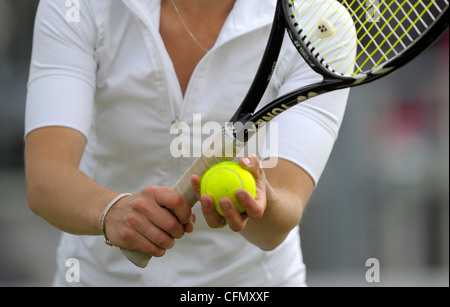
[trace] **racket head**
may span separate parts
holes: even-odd
[[[402,67],[428,48],[448,30],[448,0],[335,0],[281,0],[283,4],[283,10],[289,35],[294,44],[307,63],[325,78],[345,80],[350,84],[360,84],[367,83],[391,73]]]

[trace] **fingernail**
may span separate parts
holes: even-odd
[[[247,158],[243,158],[242,161],[248,168],[251,164],[251,160]]]
[[[207,199],[204,197],[202,197],[200,201],[201,201],[201,206],[205,208],[208,207],[209,204]]]
[[[246,200],[246,196],[245,193],[239,192],[237,192],[236,195],[237,200],[241,203],[245,201]]]
[[[224,200],[220,200],[220,205],[223,210],[228,210],[230,207],[228,201]]]

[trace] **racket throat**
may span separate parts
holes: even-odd
[[[282,5],[279,0],[277,6],[275,13],[275,21],[272,26],[267,45],[258,70],[247,94],[244,98],[239,108],[230,121],[234,123],[239,122],[246,123],[252,116],[264,95],[269,84],[276,69],[284,38],[286,31],[285,22],[281,15],[282,9]]]

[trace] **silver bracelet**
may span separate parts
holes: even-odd
[[[113,246],[109,240],[106,234],[105,225],[104,226],[105,219],[111,208],[120,200],[125,197],[133,195],[129,193],[123,193],[125,194],[121,194],[112,200],[108,205],[103,212],[101,219],[101,223],[100,227],[102,232],[103,237],[104,235],[104,240],[105,244],[109,246]]]

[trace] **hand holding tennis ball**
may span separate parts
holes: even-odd
[[[220,216],[224,216],[220,204],[220,199],[225,198],[231,199],[239,212],[244,214],[245,210],[237,200],[235,195],[237,190],[242,189],[246,190],[256,199],[256,184],[253,175],[248,171],[241,167],[238,163],[232,162],[222,162],[211,167],[202,177],[200,191],[201,195],[209,195],[214,199],[215,207]]]

